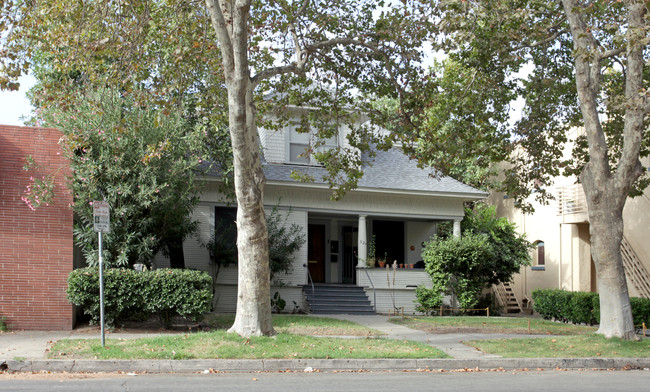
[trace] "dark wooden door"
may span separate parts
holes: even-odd
[[[316,282],[325,282],[325,264],[326,250],[325,225],[309,224],[308,227],[308,268],[313,281]]]
[[[345,284],[356,284],[356,269],[357,261],[356,257],[358,237],[358,228],[350,226],[343,226],[343,261],[342,282]]]

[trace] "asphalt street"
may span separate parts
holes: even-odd
[[[195,392],[210,391],[258,391],[262,392],[289,391],[326,391],[346,392],[409,391],[463,392],[519,391],[535,392],[550,391],[605,392],[647,391],[650,384],[650,371],[644,370],[622,371],[513,371],[502,371],[410,372],[338,372],[316,373],[234,373],[182,375],[178,374],[94,375],[89,378],[66,379],[66,375],[56,374],[28,374],[0,375],[0,390],[6,392],[20,391],[41,392],[66,391],[100,392],[189,391]],[[84,377],[78,374],[74,377]]]

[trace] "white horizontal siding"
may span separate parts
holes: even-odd
[[[265,143],[263,146],[264,150],[264,155],[267,162],[274,163],[283,163],[287,162],[286,145],[287,144],[284,129],[274,130],[268,130],[264,129],[263,131]]]
[[[290,225],[295,224],[301,227],[305,242],[303,244],[300,249],[293,254],[293,260],[291,270],[286,274],[281,272],[276,274],[274,277],[275,282],[271,283],[278,283],[278,285],[297,286],[301,286],[307,283],[307,269],[303,266],[306,264],[308,248],[307,241],[307,212],[303,211],[283,210],[278,210],[278,213],[287,216],[286,225]]]
[[[305,311],[307,308],[306,301],[302,289],[298,287],[280,287],[272,286],[270,293],[271,299],[277,291],[281,298],[285,300],[286,304],[283,313],[291,313],[297,310]],[[216,292],[217,297],[215,311],[219,313],[236,313],[237,295],[237,285],[218,285]]]
[[[201,245],[210,241],[214,223],[214,209],[211,205],[200,203],[193,212],[192,217],[198,224],[198,230],[195,235],[185,240],[183,244],[183,248],[185,263],[185,267],[189,269],[196,269],[204,271],[209,271],[210,267],[210,263],[209,254],[206,248]]]
[[[422,269],[401,269],[371,268],[366,270],[368,275],[362,270],[358,270],[357,277],[358,286],[371,287],[370,280],[376,289],[386,289],[390,288],[401,289],[407,289],[411,286],[423,285],[428,288],[432,288],[432,281],[429,275]],[[410,289],[415,290],[414,287]]]

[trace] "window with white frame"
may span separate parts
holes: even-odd
[[[324,151],[331,148],[336,148],[338,145],[338,140],[337,136],[333,136],[327,139],[320,139],[315,135],[315,131],[307,132],[298,132],[299,126],[298,124],[293,124],[286,127],[288,138],[288,146],[287,150],[289,163],[294,163],[310,165],[316,165],[318,163],[313,155],[307,152],[308,148],[315,146],[320,140],[320,146],[316,147],[315,151]]]

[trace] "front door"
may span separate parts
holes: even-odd
[[[308,224],[308,269],[313,281],[316,282],[325,282],[325,268],[326,246],[325,225],[315,224]]]
[[[357,260],[356,256],[358,244],[357,245],[358,237],[358,231],[357,227],[347,226],[342,226],[343,250],[343,261],[342,282],[346,284],[356,284],[356,272]]]

